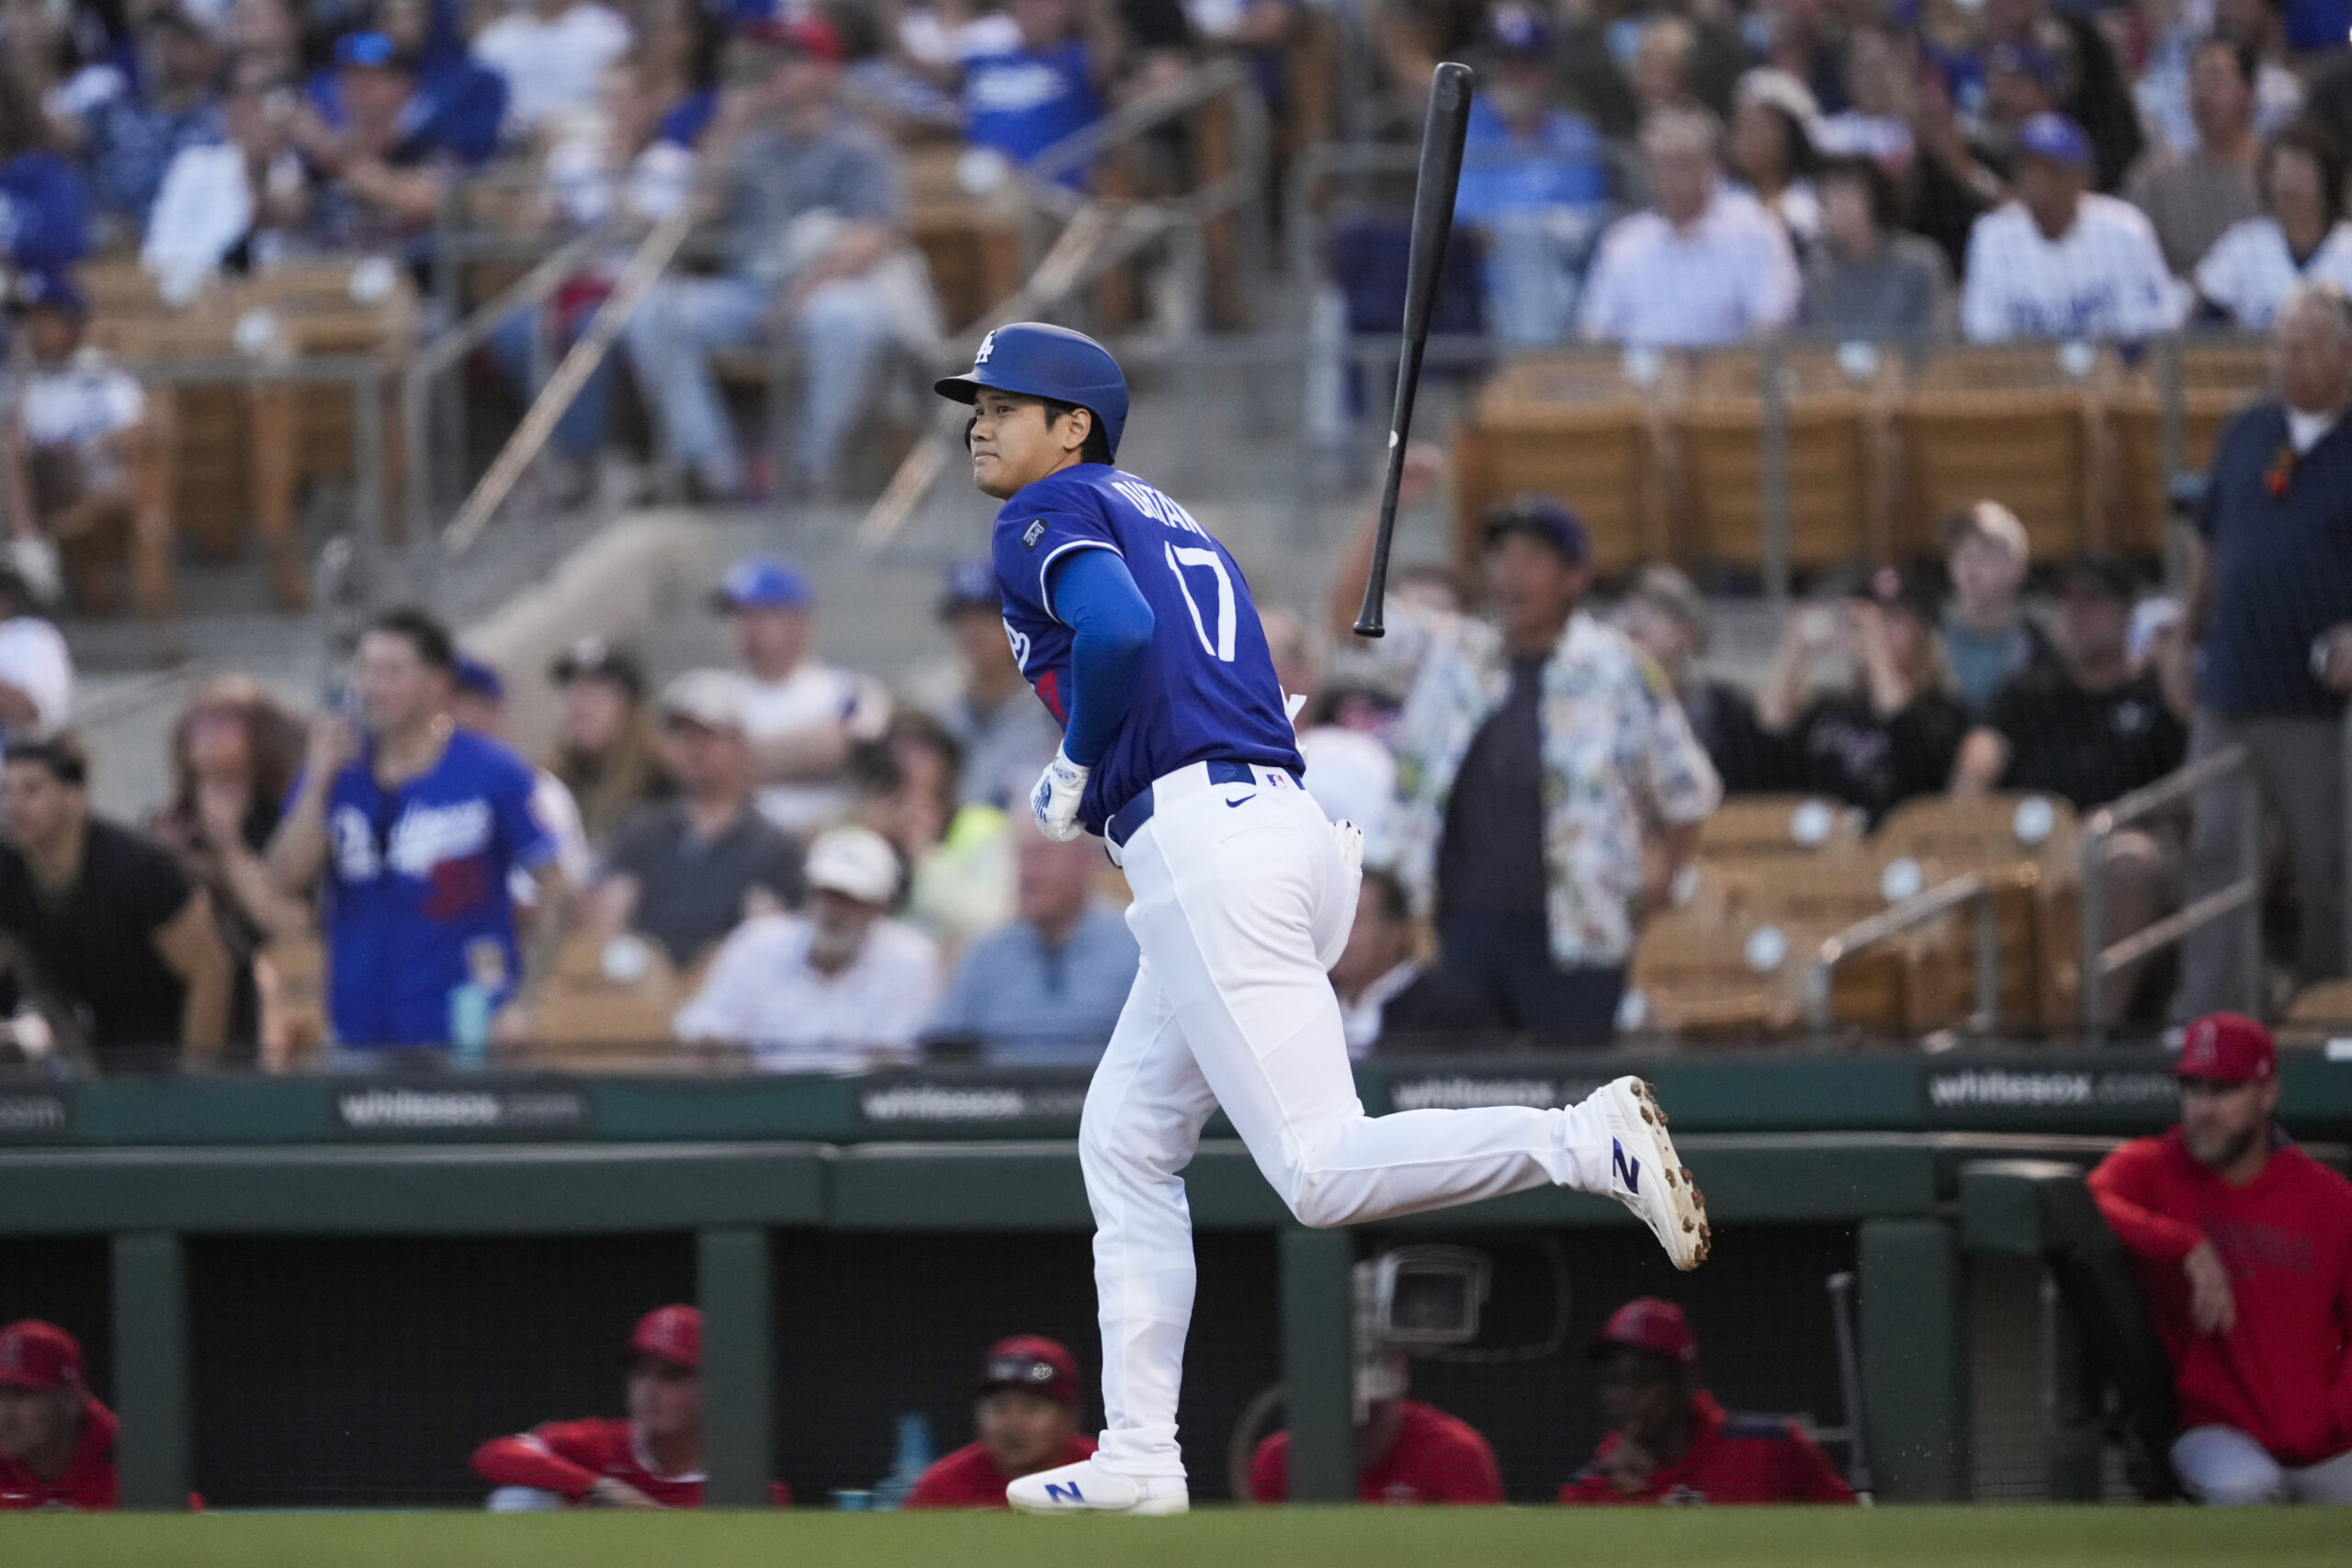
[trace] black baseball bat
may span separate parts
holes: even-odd
[[[1385,589],[1406,451],[1434,298],[1450,235],[1472,97],[1473,73],[1468,66],[1448,62],[1435,68],[1420,153],[1412,220],[1399,366],[1373,562],[1354,632],[1364,638],[1383,637]]]

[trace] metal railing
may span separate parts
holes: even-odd
[[[1999,939],[1996,890],[1992,878],[1974,871],[1946,880],[1822,940],[1802,979],[1807,1024],[1816,1044],[1826,1043],[1834,1027],[1833,996],[1836,970],[1845,962],[1880,944],[1946,917],[1964,906],[1975,906],[1973,987],[1975,1009],[1965,1026],[1979,1036],[1992,1033],[1997,1025],[1999,993]]]
[[[2244,1009],[2250,1016],[2261,1016],[2264,999],[2261,897],[2263,829],[2259,795],[2245,747],[2234,745],[2193,762],[2093,812],[2084,826],[2081,840],[2082,885],[2080,995],[2081,1026],[2086,1044],[2102,1044],[2108,1030],[2104,992],[2108,979],[2233,912],[2238,914]],[[2111,944],[2106,939],[2109,852],[2118,833],[2137,822],[2188,803],[2204,787],[2233,779],[2238,780],[2241,792],[2237,876],[2225,886]]]

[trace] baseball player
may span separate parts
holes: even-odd
[[[1113,465],[1130,402],[1120,367],[1091,338],[1055,326],[1019,322],[988,334],[968,374],[939,380],[936,390],[974,408],[967,436],[976,486],[1003,502],[991,539],[1008,635],[1025,677],[1064,728],[1064,742],[1032,792],[1031,808],[1049,837],[1098,834],[1128,878],[1142,964],[1086,1099],[1079,1147],[1093,1214],[1106,1426],[1095,1456],[1012,1481],[1007,1500],[1029,1512],[1180,1513],[1189,1505],[1176,1425],[1182,1353],[1196,1281],[1182,1171],[1211,1111],[1222,1106],[1269,1181],[1304,1224],[1331,1226],[1380,1220],[1554,1183],[1617,1197],[1651,1226],[1679,1268],[1696,1267],[1709,1245],[1702,1200],[1678,1159],[1648,1085],[1624,1077],[1569,1109],[1491,1108],[1366,1116],[1354,1092],[1339,1006],[1325,974],[1349,936],[1360,878],[1362,831],[1329,822],[1304,788],[1290,716],[1247,585],[1229,554],[1180,503]]]
[[[115,1457],[118,1419],[85,1386],[80,1344],[65,1330],[45,1322],[27,1318],[0,1328],[0,1511],[55,1508],[109,1510],[117,1506],[118,1483]]]

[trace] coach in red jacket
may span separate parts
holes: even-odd
[[[1468,1423],[1422,1402],[1400,1397],[1374,1400],[1355,1432],[1360,1501],[1389,1505],[1462,1505],[1502,1503],[1503,1490],[1496,1460],[1487,1439]],[[1287,1431],[1272,1434],[1259,1445],[1252,1458],[1249,1482],[1252,1501],[1263,1504],[1287,1501]],[[1407,1363],[1397,1357],[1391,1369],[1399,1393],[1406,1385]]]
[[[1785,1416],[1731,1415],[1698,1382],[1696,1340],[1678,1305],[1647,1296],[1628,1302],[1611,1315],[1592,1348],[1601,1366],[1601,1402],[1613,1425],[1587,1467],[1560,1489],[1563,1504],[1852,1504],[1857,1497],[1800,1424]]]
[[[558,1506],[667,1508],[700,1506],[704,1483],[699,1379],[701,1315],[695,1307],[674,1304],[657,1308],[640,1320],[628,1343],[628,1418],[545,1423],[526,1433],[492,1439],[476,1451],[472,1462],[475,1472],[500,1490],[490,1500],[493,1511],[520,1511]],[[780,1506],[790,1503],[787,1488],[772,1485],[772,1500]]]
[[[61,1327],[36,1320],[22,1320],[0,1329],[0,1510],[47,1508],[108,1510],[117,1506],[118,1491],[114,1452],[118,1424],[115,1415],[86,1390],[79,1343]]]
[[[2124,1144],[2092,1172],[2088,1181],[2106,1218],[2133,1257],[2143,1290],[2173,1362],[2183,1428],[2170,1453],[2175,1470],[2189,1494],[2208,1503],[2304,1502],[2352,1504],[2352,1185],[2286,1140],[2273,1122],[2279,1093],[2273,1041],[2253,1019],[2222,1013],[2191,1023],[2180,1055],[2181,1122],[2165,1135]]]
[[[1082,1461],[1095,1452],[1096,1442],[1077,1431],[1081,1402],[1078,1368],[1072,1354],[1058,1342],[1035,1335],[1001,1339],[988,1349],[978,1379],[975,1414],[978,1440],[938,1460],[921,1477],[901,1506],[906,1508],[1005,1508],[1007,1486],[1013,1479]]]

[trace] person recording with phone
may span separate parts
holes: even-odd
[[[329,949],[331,1027],[351,1066],[382,1065],[381,1048],[484,1044],[452,1039],[478,990],[487,990],[494,1036],[508,1043],[529,1038],[531,999],[570,924],[574,891],[559,861],[556,840],[532,801],[537,783],[530,766],[496,742],[457,728],[450,716],[458,656],[447,630],[424,611],[399,608],[376,616],[360,639],[355,663],[357,719],[329,712],[313,724],[302,774],[265,857],[274,881],[291,896],[322,889],[322,922]],[[509,875],[518,866],[537,885],[530,956],[520,952]]]

